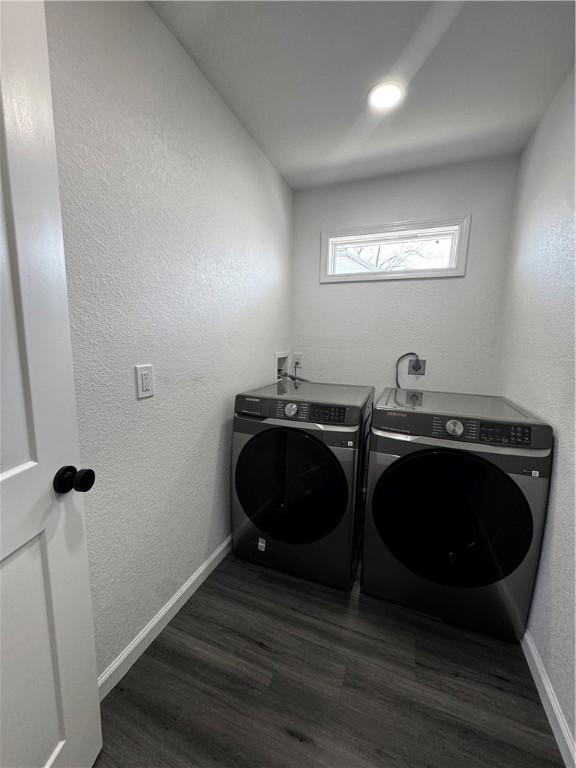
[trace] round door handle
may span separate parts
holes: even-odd
[[[75,491],[86,493],[93,487],[95,480],[95,472],[91,469],[87,468],[85,469],[81,469],[77,471],[75,476],[73,486]]]
[[[59,494],[64,494],[69,492],[73,489],[79,492],[88,492],[94,484],[95,480],[95,472],[91,469],[82,469],[78,470],[73,466],[63,466],[56,473],[53,480],[53,487],[55,492]]]

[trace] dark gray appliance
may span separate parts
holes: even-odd
[[[374,408],[371,430],[361,585],[362,591],[422,612],[506,638],[521,638],[527,621],[538,564],[545,521],[553,451],[553,429],[502,397],[386,389]]]
[[[364,464],[374,392],[373,388],[297,381],[284,379],[272,385],[236,395],[233,431],[231,502],[232,510],[233,550],[236,555],[332,586],[349,588],[354,580],[362,528],[361,509]]]

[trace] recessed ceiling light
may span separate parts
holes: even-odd
[[[371,108],[376,111],[385,111],[393,108],[397,106],[403,101],[405,93],[404,88],[400,83],[392,81],[385,81],[378,84],[371,89],[368,95],[368,102]]]

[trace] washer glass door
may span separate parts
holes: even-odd
[[[341,466],[331,450],[317,438],[305,431],[289,428],[273,428],[255,435],[242,449],[237,462],[235,474],[235,487],[243,510],[261,532],[281,542],[293,544],[311,543],[327,535],[336,528],[345,514],[348,502],[347,481]]]
[[[492,463],[475,455],[455,450],[426,450],[416,452],[395,461],[378,480],[373,496],[372,511],[375,526],[383,542],[398,561],[413,572],[432,582],[459,587],[481,587],[501,580],[514,571],[523,561],[530,547],[533,533],[532,515],[528,504],[518,485],[506,474]]]

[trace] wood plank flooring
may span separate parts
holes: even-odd
[[[483,768],[559,768],[563,765],[520,647],[457,628],[359,594],[336,591],[229,557],[220,565],[102,703],[104,747],[96,768]]]

